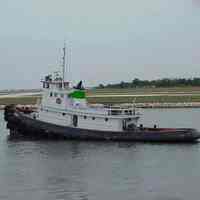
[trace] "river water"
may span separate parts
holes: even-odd
[[[0,199],[13,200],[56,200],[90,200],[164,200],[200,200],[200,143],[192,144],[162,144],[101,142],[51,141],[21,141],[23,140],[12,141],[7,139],[8,132],[3,118],[3,112],[0,113]],[[143,123],[152,126],[155,124],[166,127],[193,127],[200,130],[200,109],[156,109],[154,110],[143,110]]]

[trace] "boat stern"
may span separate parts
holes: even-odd
[[[200,140],[200,132],[196,129],[180,129],[180,135],[183,140],[184,141],[193,142],[197,142],[198,140],[199,138]]]

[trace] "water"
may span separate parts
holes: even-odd
[[[156,144],[100,142],[86,142],[64,141],[55,142],[45,141],[11,141],[7,140],[8,131],[6,130],[2,111],[0,114],[0,126],[1,130],[0,139],[0,199],[31,200],[61,200],[65,199],[70,200],[123,200],[161,200],[195,200],[200,198],[200,143],[194,144]],[[200,129],[200,109],[165,109],[159,110],[145,110],[143,123],[150,125],[157,124],[167,127],[194,127]]]

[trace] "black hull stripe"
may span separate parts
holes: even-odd
[[[152,132],[142,130],[132,131],[114,132],[82,129],[72,127],[68,127],[60,126],[44,122],[27,117],[24,115],[18,114],[20,115],[13,115],[7,118],[7,126],[11,131],[13,133],[17,136],[19,134],[26,136],[35,137],[33,136],[44,138],[49,138],[59,136],[57,137],[62,137],[66,139],[89,140],[102,140],[125,141],[132,141],[155,142],[192,142],[197,140],[200,136],[199,132],[194,129],[176,129],[175,131],[171,131],[163,133],[161,133],[154,131],[150,131]]]

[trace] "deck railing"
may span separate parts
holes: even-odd
[[[108,115],[137,115],[139,114],[138,109],[137,111],[135,107],[124,108],[122,107],[109,106],[111,107],[105,107],[105,108],[107,111]]]

